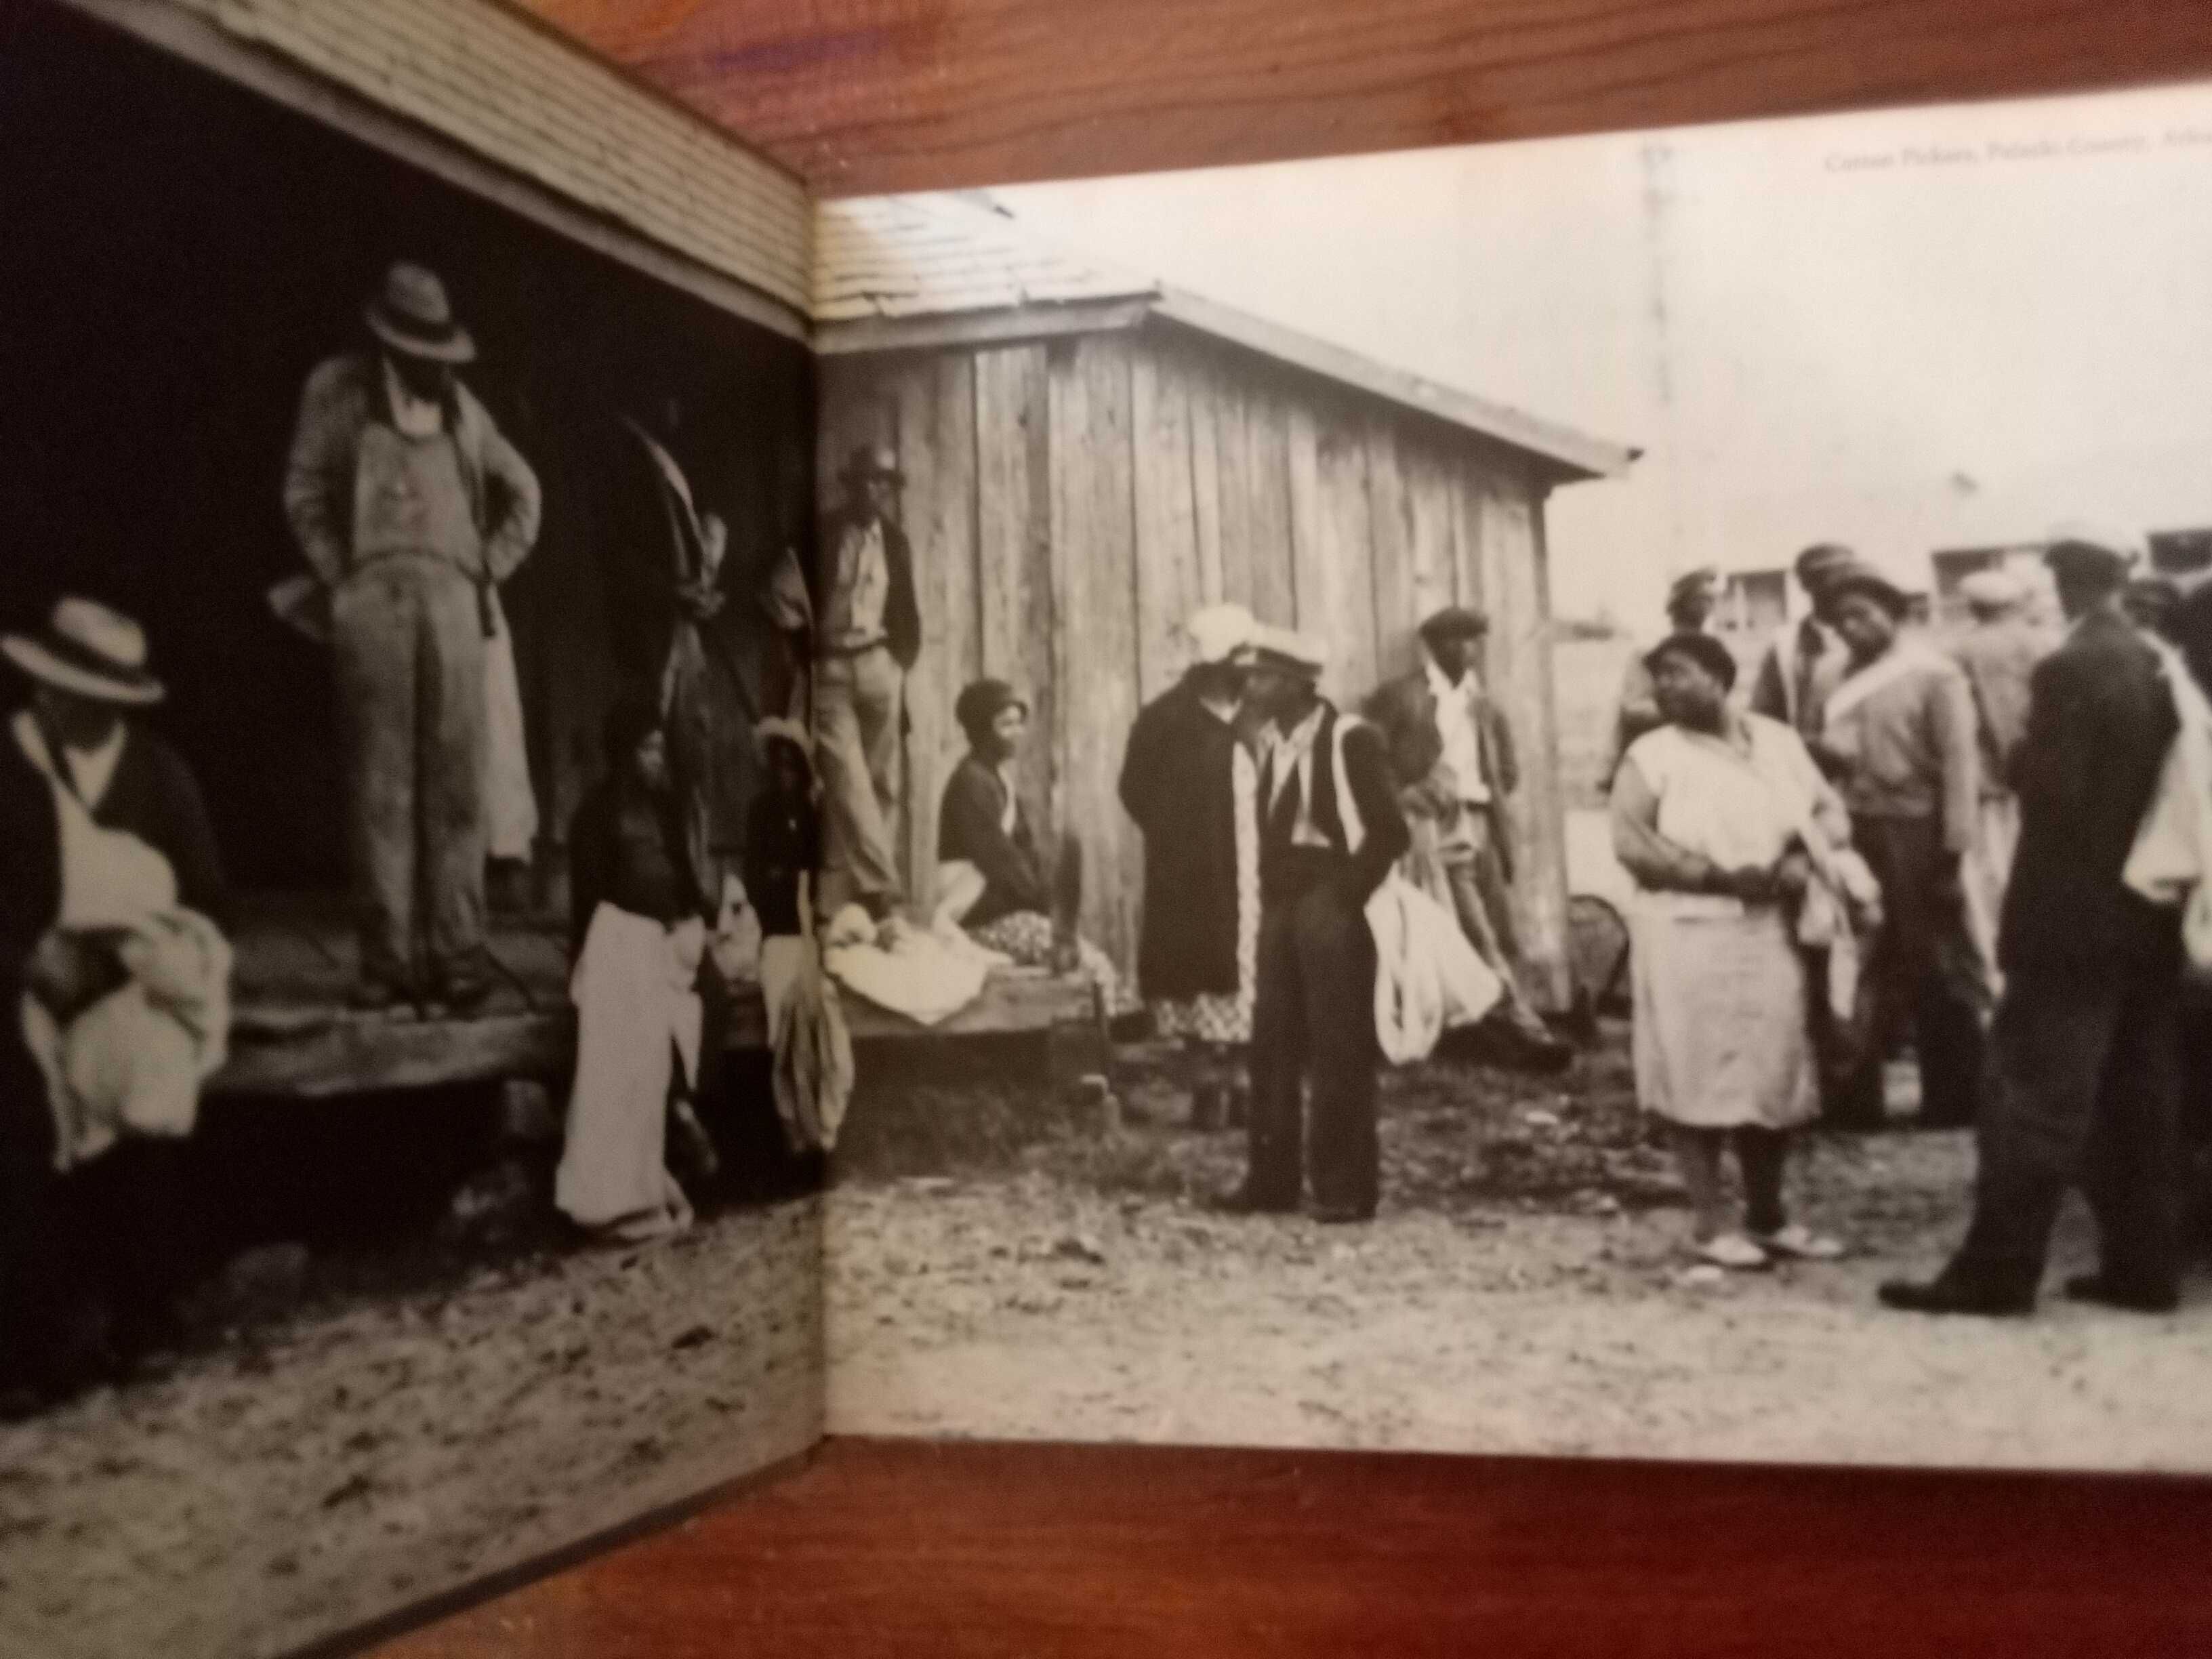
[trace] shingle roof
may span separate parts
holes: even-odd
[[[485,158],[708,268],[802,310],[807,303],[811,223],[806,191],[794,176],[542,25],[492,0],[167,0],[471,149]]]
[[[1054,312],[1086,327],[1115,327],[1149,317],[1203,333],[1504,442],[1542,459],[1565,477],[1613,476],[1626,471],[1638,452],[1431,380],[1310,335],[1054,246],[995,201],[971,193],[937,193],[826,201],[817,207],[812,305],[818,346],[832,352],[927,343],[928,335],[909,325],[886,335],[878,325],[943,319],[945,340],[1026,317],[1043,320]]]
[[[1158,295],[1160,285],[1043,242],[1019,225],[1003,208],[969,196],[942,193],[827,201],[817,207],[811,311],[817,322],[957,314],[1038,305]]]

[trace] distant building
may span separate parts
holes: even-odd
[[[1544,1005],[1566,1006],[1565,890],[1544,508],[1553,488],[1622,473],[1636,453],[1049,245],[984,197],[938,194],[824,204],[817,223],[814,340],[821,359],[822,477],[858,442],[893,442],[905,468],[904,524],[914,545],[926,644],[910,684],[906,860],[917,872],[934,861],[935,795],[960,750],[951,701],[965,678],[988,672],[1030,690],[1037,734],[1024,781],[1056,831],[1080,830],[1087,851],[1083,927],[1127,968],[1133,960],[1142,850],[1114,794],[1123,738],[1140,702],[1166,689],[1183,665],[1175,627],[1198,604],[1228,599],[1326,639],[1333,657],[1324,689],[1347,703],[1419,661],[1414,628],[1424,615],[1454,602],[1490,613],[1488,680],[1513,713],[1523,781],[1512,803],[1521,851],[1514,896]]]

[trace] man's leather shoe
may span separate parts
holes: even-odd
[[[2069,1299],[2142,1313],[2156,1315],[2174,1312],[2180,1303],[2177,1289],[2137,1286],[2112,1279],[2101,1273],[2076,1275],[2068,1279],[2063,1290]]]
[[[1248,1182],[1214,1197],[1209,1207],[1218,1212],[1235,1215],[1243,1215],[1295,1212],[1297,1207],[1295,1198],[1286,1203],[1257,1193]]]
[[[1890,1280],[1879,1285],[1878,1297],[1882,1304],[1892,1309],[1936,1315],[1963,1315],[1994,1317],[2020,1317],[2033,1312],[2033,1295],[2001,1291],[1942,1277],[1929,1281]]]
[[[1316,1206],[1311,1213],[1312,1218],[1316,1224],[1325,1225],[1358,1224],[1371,1221],[1376,1214],[1373,1206]]]

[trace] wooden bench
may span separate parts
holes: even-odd
[[[328,1097],[362,1091],[564,1075],[572,1064],[575,1034],[564,938],[548,926],[505,925],[495,930],[490,948],[506,981],[483,1009],[466,1018],[422,1017],[411,1011],[366,1012],[347,1007],[346,995],[355,982],[354,947],[343,927],[296,909],[267,909],[242,920],[234,939],[237,966],[229,1060],[208,1085],[213,1094]],[[978,1000],[930,1028],[848,993],[842,1005],[856,1043],[902,1038],[1032,1033],[1096,1023],[1093,990],[1085,980],[1028,969],[994,969]],[[726,1040],[732,1049],[763,1048],[768,1038],[759,987],[744,983],[733,989]]]

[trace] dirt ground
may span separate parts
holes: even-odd
[[[166,1380],[104,1390],[0,1434],[0,1654],[27,1657],[278,1654],[678,1501],[811,1443],[819,1425],[818,1201],[805,1199],[718,1214],[680,1237],[640,1250],[524,1249],[392,1283],[393,1262],[305,1261],[297,1245],[249,1251],[204,1296],[199,1318],[216,1326]]]
[[[1241,1134],[1188,1131],[1168,1078],[1143,1069],[1127,1091],[1136,1120],[1110,1137],[1061,1120],[1030,1097],[973,1086],[858,1103],[848,1131],[854,1152],[829,1211],[831,1431],[1793,1461],[2165,1468],[2212,1467],[2212,1311],[2196,1286],[2178,1316],[2152,1319],[2050,1300],[2033,1322],[1931,1321],[1881,1310],[1873,1289],[1887,1275],[1933,1271],[1958,1237],[1972,1166],[1968,1137],[1899,1127],[1869,1137],[1808,1136],[1792,1179],[1798,1215],[1853,1244],[1846,1261],[1735,1276],[1691,1270],[1681,1191],[1632,1108],[1623,1028],[1557,1083],[1436,1065],[1392,1076],[1384,1091],[1382,1212],[1364,1228],[1210,1213],[1203,1200],[1241,1173]],[[2069,1213],[2052,1278],[2088,1264],[2086,1218]]]

